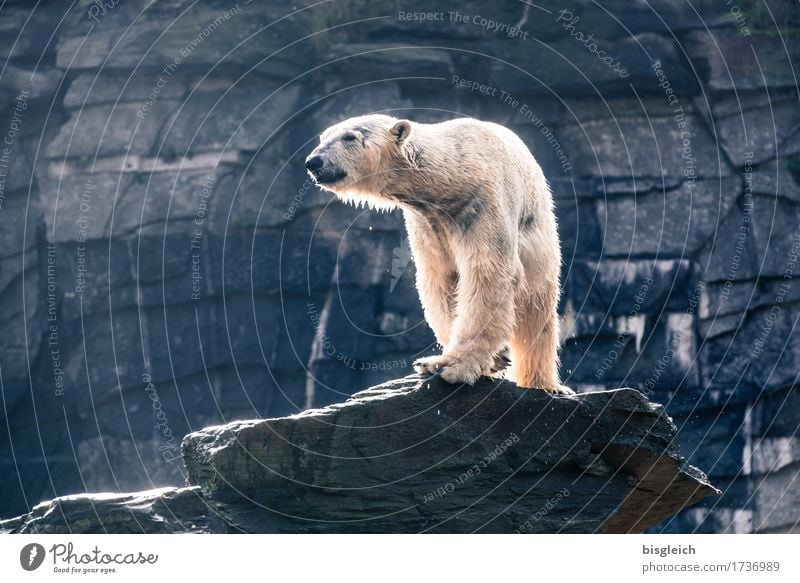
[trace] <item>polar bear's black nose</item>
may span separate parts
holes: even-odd
[[[310,156],[306,161],[306,167],[310,172],[315,172],[321,169],[324,163],[322,157],[318,155]]]

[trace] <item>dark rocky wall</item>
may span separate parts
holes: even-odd
[[[344,207],[306,182],[301,162],[324,127],[350,115],[380,110],[426,122],[467,115],[504,123],[522,135],[544,167],[556,197],[563,251],[564,379],[579,390],[631,386],[664,405],[675,420],[683,450],[725,493],[663,524],[665,531],[790,531],[800,518],[797,375],[800,371],[798,256],[800,245],[800,95],[796,75],[800,47],[798,9],[792,2],[572,2],[570,6],[551,2],[366,2],[179,2],[130,0],[115,4],[7,2],[0,12],[0,140],[0,298],[1,454],[0,516],[19,514],[44,498],[80,491],[124,491],[183,483],[178,442],[189,431],[237,419],[283,415],[340,400],[352,390],[408,374],[413,358],[436,350],[418,303],[400,216]],[[441,16],[421,22],[405,16],[423,10]],[[614,57],[608,66],[593,50]]]

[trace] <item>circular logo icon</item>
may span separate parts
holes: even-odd
[[[20,553],[20,563],[23,569],[27,571],[33,571],[40,567],[45,558],[45,550],[43,546],[37,543],[30,543],[23,547]]]

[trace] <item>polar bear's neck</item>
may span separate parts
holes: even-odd
[[[454,204],[464,204],[464,185],[453,171],[453,156],[459,147],[453,145],[448,137],[440,136],[437,130],[440,124],[424,124],[414,123],[411,135],[396,153],[388,156],[384,163],[387,169],[381,183],[380,197],[391,201],[394,205],[430,216],[438,214],[450,215]]]

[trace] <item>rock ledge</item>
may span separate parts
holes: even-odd
[[[436,379],[411,376],[358,392],[345,402],[283,418],[237,422],[192,433],[183,440],[183,455],[191,487],[138,493],[69,496],[40,504],[30,514],[0,523],[0,530],[11,532],[447,532],[640,532],[707,496],[718,493],[701,471],[683,462],[675,441],[676,428],[661,406],[649,403],[639,392],[629,389],[580,394],[574,397],[553,396],[537,390],[522,390],[507,381],[483,379],[474,387],[455,387]]]

